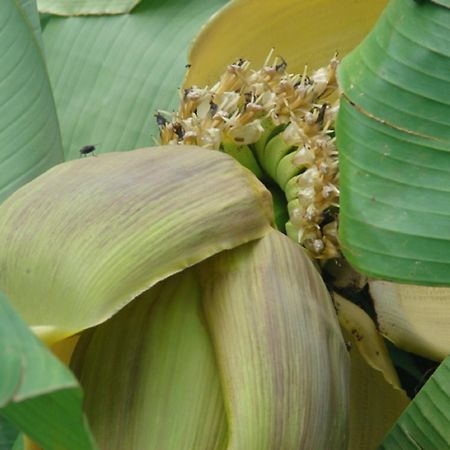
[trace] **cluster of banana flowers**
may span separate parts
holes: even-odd
[[[195,147],[168,146],[123,153],[112,153],[60,164],[14,193],[0,206],[0,287],[11,300],[14,307],[41,338],[67,357],[84,390],[86,414],[101,449],[249,449],[345,449],[348,441],[349,358],[330,296],[318,272],[301,246],[273,228],[271,196],[256,177],[227,155]]]
[[[327,67],[318,69],[308,76],[306,67],[302,74],[287,72],[287,63],[281,58],[273,58],[272,50],[260,70],[253,70],[249,61],[241,59],[229,65],[218,82],[211,87],[192,87],[183,90],[178,112],[170,115],[170,122],[161,114],[157,114],[162,144],[192,144],[212,149],[220,149],[232,155],[262,179],[269,178],[283,190],[288,201],[289,220],[286,225],[287,234],[307,249],[314,258],[325,260],[339,256],[336,219],[339,193],[338,184],[338,164],[334,133],[335,120],[338,108],[336,72],[338,61],[334,55]]]

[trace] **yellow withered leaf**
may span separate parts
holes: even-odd
[[[236,0],[229,3],[207,23],[195,40],[189,58],[190,67],[184,85],[211,85],[221,74],[225,67],[239,58],[250,59],[256,68],[263,64],[271,48],[288,62],[290,72],[302,72],[306,63],[312,68],[326,66],[336,50],[342,57],[359,43],[370,30],[388,1],[386,0],[372,0],[368,2],[349,0]]]
[[[397,374],[393,366],[383,340],[370,317],[359,307],[334,292],[333,296],[340,322],[349,349],[351,360],[350,411],[350,437],[348,450],[376,450],[384,436],[409,403],[406,393],[401,389]]]
[[[270,228],[272,221],[271,195],[254,176],[227,155],[198,148],[167,147],[142,149],[126,153],[111,153],[64,163],[53,168],[17,191],[0,206],[0,288],[10,299],[14,307],[35,331],[50,344],[106,320],[139,294],[161,280],[218,252],[263,236]]]
[[[368,365],[382,373],[387,382],[400,389],[400,383],[396,372],[393,366],[382,337],[377,330],[375,324],[366,312],[355,304],[347,300],[338,294],[333,292],[333,298],[335,303],[340,325],[344,329],[354,337],[354,341],[357,349]]]
[[[406,350],[437,361],[443,360],[450,352],[450,288],[407,285],[375,280],[369,282],[370,292],[373,298],[381,333],[399,347]]]

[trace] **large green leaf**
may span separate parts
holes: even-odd
[[[434,3],[445,7],[450,8],[450,0],[428,0]]]
[[[61,126],[66,159],[79,158],[79,149],[86,144],[100,144],[100,151],[126,150],[152,145],[159,134],[154,115],[157,109],[173,109],[177,106],[179,92],[187,60],[187,49],[193,37],[209,16],[224,4],[226,0],[144,0],[129,14],[120,16],[51,18],[44,31],[44,35],[50,76],[55,96]]]
[[[41,30],[39,13],[38,12],[36,2],[35,0],[19,0],[20,5],[22,10],[30,24],[33,31],[36,39],[43,52],[43,44]]]
[[[0,414],[48,450],[92,450],[96,447],[82,411],[82,395],[76,379],[68,369],[59,362],[31,332],[13,310],[1,292],[0,295]]]
[[[57,166],[16,192],[0,206],[0,285],[22,317],[46,340],[55,341],[106,320],[132,299],[160,280],[221,251],[263,236],[270,229],[272,209],[270,194],[251,173],[225,154],[194,147],[175,147],[168,146],[125,153],[118,152],[67,162]]]
[[[385,438],[380,449],[389,450],[417,449],[436,450],[448,449],[450,444],[450,355],[442,363],[400,417],[394,426]]]
[[[18,431],[17,427],[4,417],[0,413],[0,450],[10,450],[13,446],[18,436],[19,431]],[[0,368],[1,370],[1,365]]]
[[[0,5],[0,53],[1,57],[0,76],[0,201],[16,189],[62,160],[61,141],[54,103],[41,48],[35,5],[25,0],[20,3],[12,0],[1,0]]]
[[[430,2],[415,2],[411,0],[392,0],[376,27],[360,46],[344,59],[339,74],[343,95],[337,126],[338,146],[340,150],[341,192],[340,236],[344,254],[356,268],[371,275],[387,279],[433,285],[450,285],[450,237],[449,233],[450,197],[450,9]]]
[[[66,16],[75,15],[84,15],[115,14],[122,14],[130,11],[142,0],[58,0],[37,0],[38,6],[40,12]]]

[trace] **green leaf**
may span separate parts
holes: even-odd
[[[270,228],[272,221],[272,207],[270,194],[256,178],[228,155],[194,147],[165,146],[138,150],[126,153],[117,152],[71,161],[57,166],[15,193],[0,206],[0,287],[9,297],[15,308],[43,339],[53,342],[106,320],[139,294],[166,277],[221,251],[263,236]]]
[[[34,5],[24,0],[21,4],[12,0],[2,0],[0,4],[0,52],[1,56],[0,77],[0,201],[21,186],[62,160],[61,141],[54,103],[41,48],[39,42],[37,18],[33,9]]]
[[[393,363],[396,367],[401,369],[411,377],[417,382],[422,378],[422,373],[419,369],[416,362],[413,357],[412,354],[401,349],[392,344],[389,340],[385,339],[385,344],[388,350]]]
[[[23,433],[21,433],[18,437],[14,443],[12,450],[26,450],[24,446],[25,446],[25,441]]]
[[[42,52],[44,51],[42,37],[41,32],[40,19],[35,0],[19,0],[20,6],[25,14],[28,21],[32,29],[40,47]]]
[[[438,368],[401,416],[385,438],[379,449],[384,450],[423,449],[430,450],[440,450],[448,448],[450,441],[450,357],[447,357]]]
[[[154,114],[158,109],[173,110],[178,103],[179,92],[187,60],[187,49],[193,37],[209,16],[224,4],[226,0],[145,0],[128,15],[109,17],[89,17],[51,18],[44,31],[44,35],[50,76],[55,96],[62,132],[66,159],[78,158],[80,148],[87,144],[99,144],[99,151],[120,151],[152,145],[159,134]]]
[[[265,186],[271,191],[273,202],[274,218],[277,229],[283,233],[287,232],[286,231],[286,223],[288,222],[289,218],[286,198],[283,191],[275,184],[270,184],[269,186]]]
[[[42,13],[46,13],[66,16],[111,14],[124,14],[129,12],[142,0],[57,0],[37,0],[39,11]]]
[[[96,448],[82,410],[82,396],[77,381],[70,371],[53,356],[48,350],[31,332],[13,310],[4,296],[0,294],[0,375],[0,414],[24,432],[47,450],[90,450]]]
[[[450,0],[429,0],[438,5],[444,6],[442,7],[450,8]]]
[[[450,10],[431,3],[421,3],[410,0],[392,0],[370,34],[342,63],[339,75],[339,79],[345,95],[359,107],[397,129],[401,129],[411,134],[446,142],[450,142],[450,126],[448,119],[450,100],[450,92],[448,88],[450,83],[449,64],[450,50],[449,46]]]
[[[13,446],[17,438],[19,432],[17,428],[8,420],[0,414],[0,450],[10,450]],[[0,368],[1,371],[1,365]]]
[[[415,2],[411,0],[392,0],[369,37],[342,62],[339,77],[343,93],[337,125],[338,146],[340,150],[341,194],[340,235],[342,248],[347,259],[359,270],[373,276],[390,280],[429,285],[449,285],[450,255],[449,223],[450,209],[450,73],[450,10],[429,2]]]

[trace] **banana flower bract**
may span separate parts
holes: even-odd
[[[330,298],[321,277],[301,247],[271,227],[273,220],[270,194],[253,175],[227,155],[194,147],[181,149],[168,146],[86,158],[58,165],[22,188],[5,201],[0,208],[1,288],[35,332],[51,345],[78,333],[70,363],[85,390],[86,413],[101,449],[249,449],[347,448],[348,375],[349,359]]]

